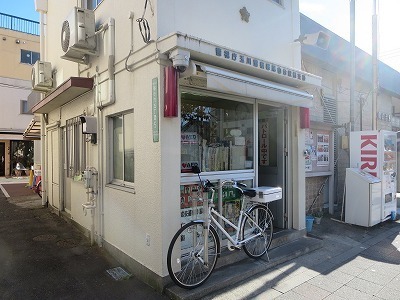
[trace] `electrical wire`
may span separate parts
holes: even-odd
[[[149,44],[151,41],[151,32],[150,27],[148,21],[144,18],[147,8],[147,6],[148,0],[146,0],[145,3],[144,10],[141,18],[139,18],[135,21],[137,21],[139,25],[139,29],[142,36],[143,40],[146,44]],[[150,5],[151,7],[151,2]]]

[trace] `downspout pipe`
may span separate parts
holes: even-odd
[[[46,169],[46,150],[45,152],[46,146],[46,118],[45,114],[41,114],[41,139],[40,143],[41,151],[41,175],[42,197],[42,204],[44,207],[47,203],[47,194]],[[45,44],[45,14],[47,13],[47,9],[48,5],[47,0],[35,0],[35,7],[36,11],[40,13],[40,57],[42,61],[46,61]]]
[[[115,103],[115,18],[110,18],[107,24],[103,25],[108,32],[108,38],[109,36],[108,43],[108,97],[107,101],[103,102],[99,102],[97,107],[100,109]]]
[[[105,145],[103,142],[103,117],[104,117],[102,109],[107,106],[111,105],[115,103],[115,18],[109,18],[108,22],[102,26],[108,33],[108,93],[107,100],[103,102],[101,100],[98,92],[96,92],[98,113],[98,145],[98,164],[99,168],[97,178],[98,182],[97,183],[98,187],[97,191],[98,207],[98,232],[98,244],[102,246],[104,231],[103,229],[104,225],[104,204],[103,181],[104,168],[103,155],[103,149]],[[99,81],[97,80],[96,88],[99,89]]]
[[[110,18],[108,23],[109,27],[109,47],[108,51],[109,55],[108,62],[109,84],[109,103],[111,104],[115,103],[115,19],[111,18]]]

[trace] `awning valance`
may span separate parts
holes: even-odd
[[[230,93],[242,96],[291,105],[308,108],[313,106],[313,95],[310,94],[302,90],[282,84],[269,81],[223,69],[196,63],[196,70],[199,70],[192,76],[199,80],[189,80],[183,81],[192,85],[199,83],[199,87],[205,87],[209,89],[226,93]]]

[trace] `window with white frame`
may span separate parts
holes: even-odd
[[[93,10],[104,0],[87,0],[87,9]]]
[[[82,132],[82,126],[81,121],[79,116],[74,118],[73,118],[66,121],[65,144],[65,152],[67,168],[67,177],[72,178],[75,176],[80,176],[86,167],[86,136]]]
[[[133,112],[128,112],[123,114],[117,115],[110,118],[110,129],[112,137],[111,154],[111,166],[112,174],[111,179],[112,183],[127,186],[134,184],[134,143],[133,139],[134,117]]]

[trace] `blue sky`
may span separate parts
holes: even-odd
[[[39,15],[35,10],[34,0],[0,0],[0,12],[3,13],[13,15],[19,17],[28,19],[36,21],[39,21]]]

